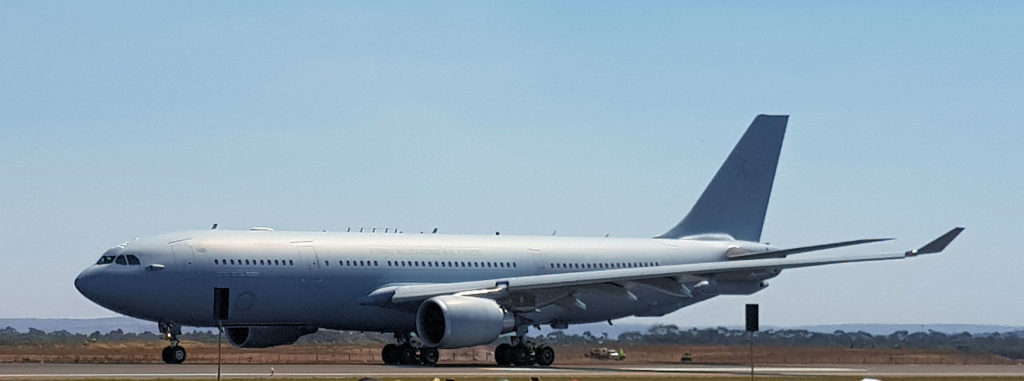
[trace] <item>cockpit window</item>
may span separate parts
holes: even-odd
[[[127,255],[126,258],[129,265],[140,265],[140,263],[139,258],[134,255]]]
[[[115,256],[109,255],[104,255],[95,263],[98,265],[103,265],[112,263],[115,260]]]
[[[125,257],[122,255],[118,255],[115,260],[115,263],[119,265],[127,265]]]

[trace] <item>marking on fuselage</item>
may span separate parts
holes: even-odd
[[[219,277],[257,277],[260,273],[257,271],[219,271],[214,274]]]
[[[246,291],[237,296],[235,304],[236,309],[240,311],[249,311],[253,306],[255,302],[254,294],[250,291]]]

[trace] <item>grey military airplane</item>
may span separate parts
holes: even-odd
[[[749,295],[761,290],[784,269],[843,263],[899,259],[940,252],[964,229],[956,228],[918,249],[894,254],[827,256],[798,256],[794,255],[885,240],[865,239],[783,249],[759,241],[789,116],[757,116],[685,218],[667,232],[653,238],[419,234],[393,232],[288,232],[256,227],[247,231],[209,230],[187,231],[133,240],[110,249],[76,278],[75,286],[85,297],[114,312],[156,322],[170,344],[162,353],[166,363],[183,363],[187,352],[178,344],[182,325],[223,328],[230,343],[241,348],[261,348],[290,344],[320,328],[394,333],[396,343],[385,345],[380,356],[385,364],[437,364],[439,348],[457,348],[494,343],[501,335],[511,333],[510,342],[497,345],[493,357],[502,366],[551,365],[556,358],[552,347],[524,340],[529,326],[549,325],[556,328],[633,316],[661,316],[719,295]]]

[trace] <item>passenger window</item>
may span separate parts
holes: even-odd
[[[116,264],[121,265],[126,265],[126,261],[124,256],[122,255],[120,255],[116,257],[115,262]]]
[[[140,265],[140,260],[134,255],[127,255],[127,258],[126,256],[129,265]]]
[[[97,261],[96,265],[103,265],[112,263],[115,259],[115,257],[113,256],[103,256]]]
[[[294,265],[294,261],[292,260],[287,261],[290,263],[288,264],[293,266]]]

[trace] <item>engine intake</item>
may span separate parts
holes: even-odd
[[[228,341],[233,345],[240,348],[266,348],[275,346],[293,344],[302,336],[316,332],[318,329],[315,327],[295,326],[279,327],[268,327],[255,326],[251,327],[232,327],[226,328]]]
[[[503,333],[515,330],[515,316],[501,307],[494,300],[474,297],[445,295],[434,297],[423,302],[417,311],[416,326],[418,337],[428,346],[446,348],[458,348],[490,343]]]

